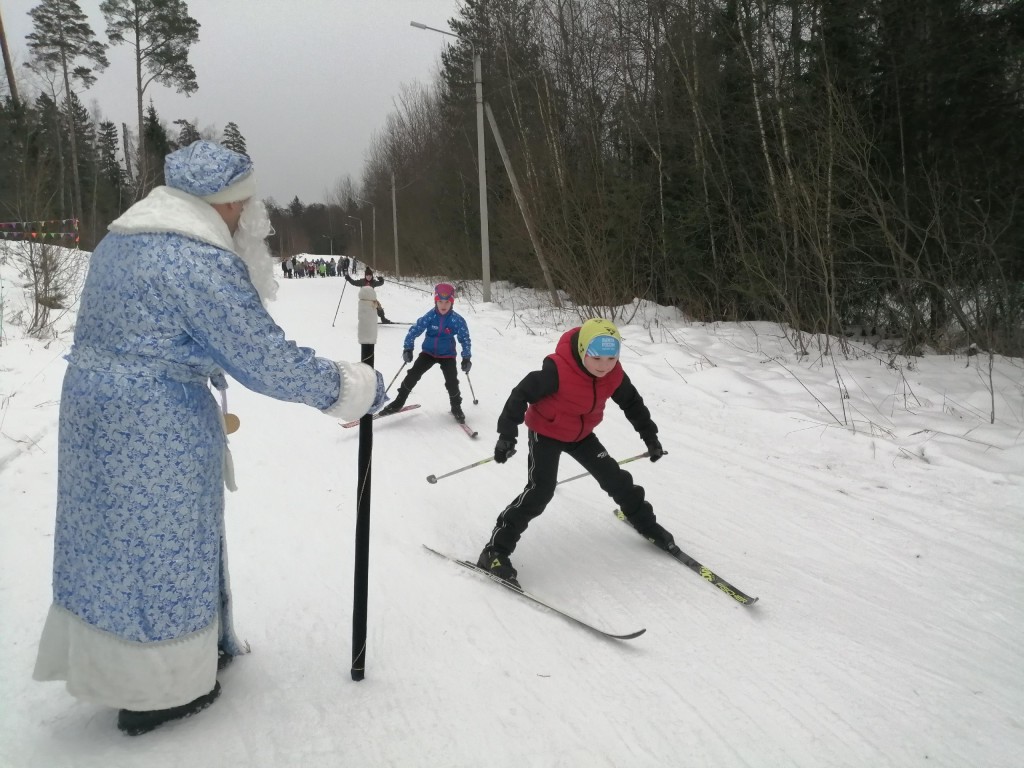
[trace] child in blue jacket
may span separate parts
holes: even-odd
[[[459,424],[465,423],[455,359],[456,353],[455,339],[458,338],[462,353],[461,370],[468,374],[471,368],[471,342],[468,327],[464,318],[453,310],[455,290],[451,284],[441,283],[435,286],[434,308],[421,317],[410,329],[405,338],[402,356],[406,364],[413,361],[413,350],[416,338],[425,332],[425,337],[418,357],[399,387],[397,397],[381,411],[381,416],[397,412],[404,406],[411,391],[426,371],[436,364],[440,365],[450,399],[451,413]]]

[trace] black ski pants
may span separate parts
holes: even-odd
[[[453,407],[460,406],[462,401],[455,358],[438,358],[422,351],[415,360],[409,371],[399,387],[399,395],[396,401],[403,404],[411,391],[419,381],[425,372],[435,365],[439,365],[444,376],[445,386],[450,398],[450,403]]]
[[[500,513],[487,546],[507,555],[511,554],[531,521],[542,513],[554,495],[560,458],[563,452],[569,455],[597,480],[600,486],[614,501],[635,526],[642,527],[655,521],[653,509],[646,500],[643,487],[634,484],[632,476],[610,456],[594,433],[578,442],[561,442],[530,431],[528,435],[529,454],[527,483],[522,493]]]

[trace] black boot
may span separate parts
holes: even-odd
[[[673,536],[656,521],[652,521],[642,526],[635,526],[638,533],[649,541],[665,551],[672,552],[676,547]]]
[[[678,549],[671,534],[658,523],[652,507],[645,501],[636,512],[629,516],[617,510],[617,515],[628,523],[643,537],[660,548],[671,553]]]
[[[458,424],[464,424],[466,420],[464,413],[461,407],[461,398],[456,399],[450,398],[451,412]]]
[[[217,668],[219,672],[224,669],[232,663],[234,656],[228,653],[222,648],[218,646],[218,659]]]
[[[410,391],[400,386],[397,395],[394,400],[387,404],[380,412],[380,416],[387,416],[398,412],[404,407]]]
[[[487,571],[494,576],[521,590],[521,586],[517,580],[517,571],[512,565],[508,555],[486,547],[481,553],[477,562],[477,566]]]
[[[166,709],[156,710],[136,711],[124,709],[119,710],[117,727],[128,735],[134,736],[146,733],[167,722],[191,716],[206,708],[216,700],[222,690],[218,681],[210,692],[186,704]]]

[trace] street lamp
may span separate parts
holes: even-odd
[[[472,48],[474,60],[474,75],[476,94],[477,137],[478,151],[478,171],[480,222],[482,273],[482,300],[490,303],[490,265],[486,177],[483,92],[481,55],[475,42],[445,30],[438,29],[412,20],[409,25],[419,29],[435,31],[441,34],[451,36],[469,43]]]
[[[373,263],[375,268],[377,267],[376,260],[376,245],[377,241],[375,220],[376,222],[375,211],[375,204],[370,201],[359,198],[354,198],[359,201],[371,205],[372,209],[372,232],[373,246],[372,250],[373,256]],[[397,264],[396,266],[396,275],[397,273]]]
[[[333,252],[333,241],[335,237],[334,235],[321,235],[322,238],[329,240],[330,244],[330,254],[333,258],[334,253]]]
[[[363,224],[360,218],[349,215],[347,217],[354,220],[359,222],[360,240],[360,257],[364,264],[366,264],[365,259],[365,255],[363,235]],[[376,268],[376,265],[374,261],[374,268]]]

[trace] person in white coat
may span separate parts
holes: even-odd
[[[40,641],[34,678],[61,681],[76,698],[119,709],[117,727],[133,736],[207,707],[219,695],[218,665],[247,650],[233,632],[224,527],[224,487],[234,488],[222,411],[211,388],[226,389],[225,372],[248,388],[275,398],[309,405],[336,419],[351,420],[380,408],[386,399],[380,374],[362,363],[334,362],[288,340],[262,304],[274,296],[273,263],[263,240],[271,230],[248,157],[201,140],[166,156],[165,182],[112,223],[91,258],[63,384],[59,421],[58,484],[53,573],[53,598]]]

